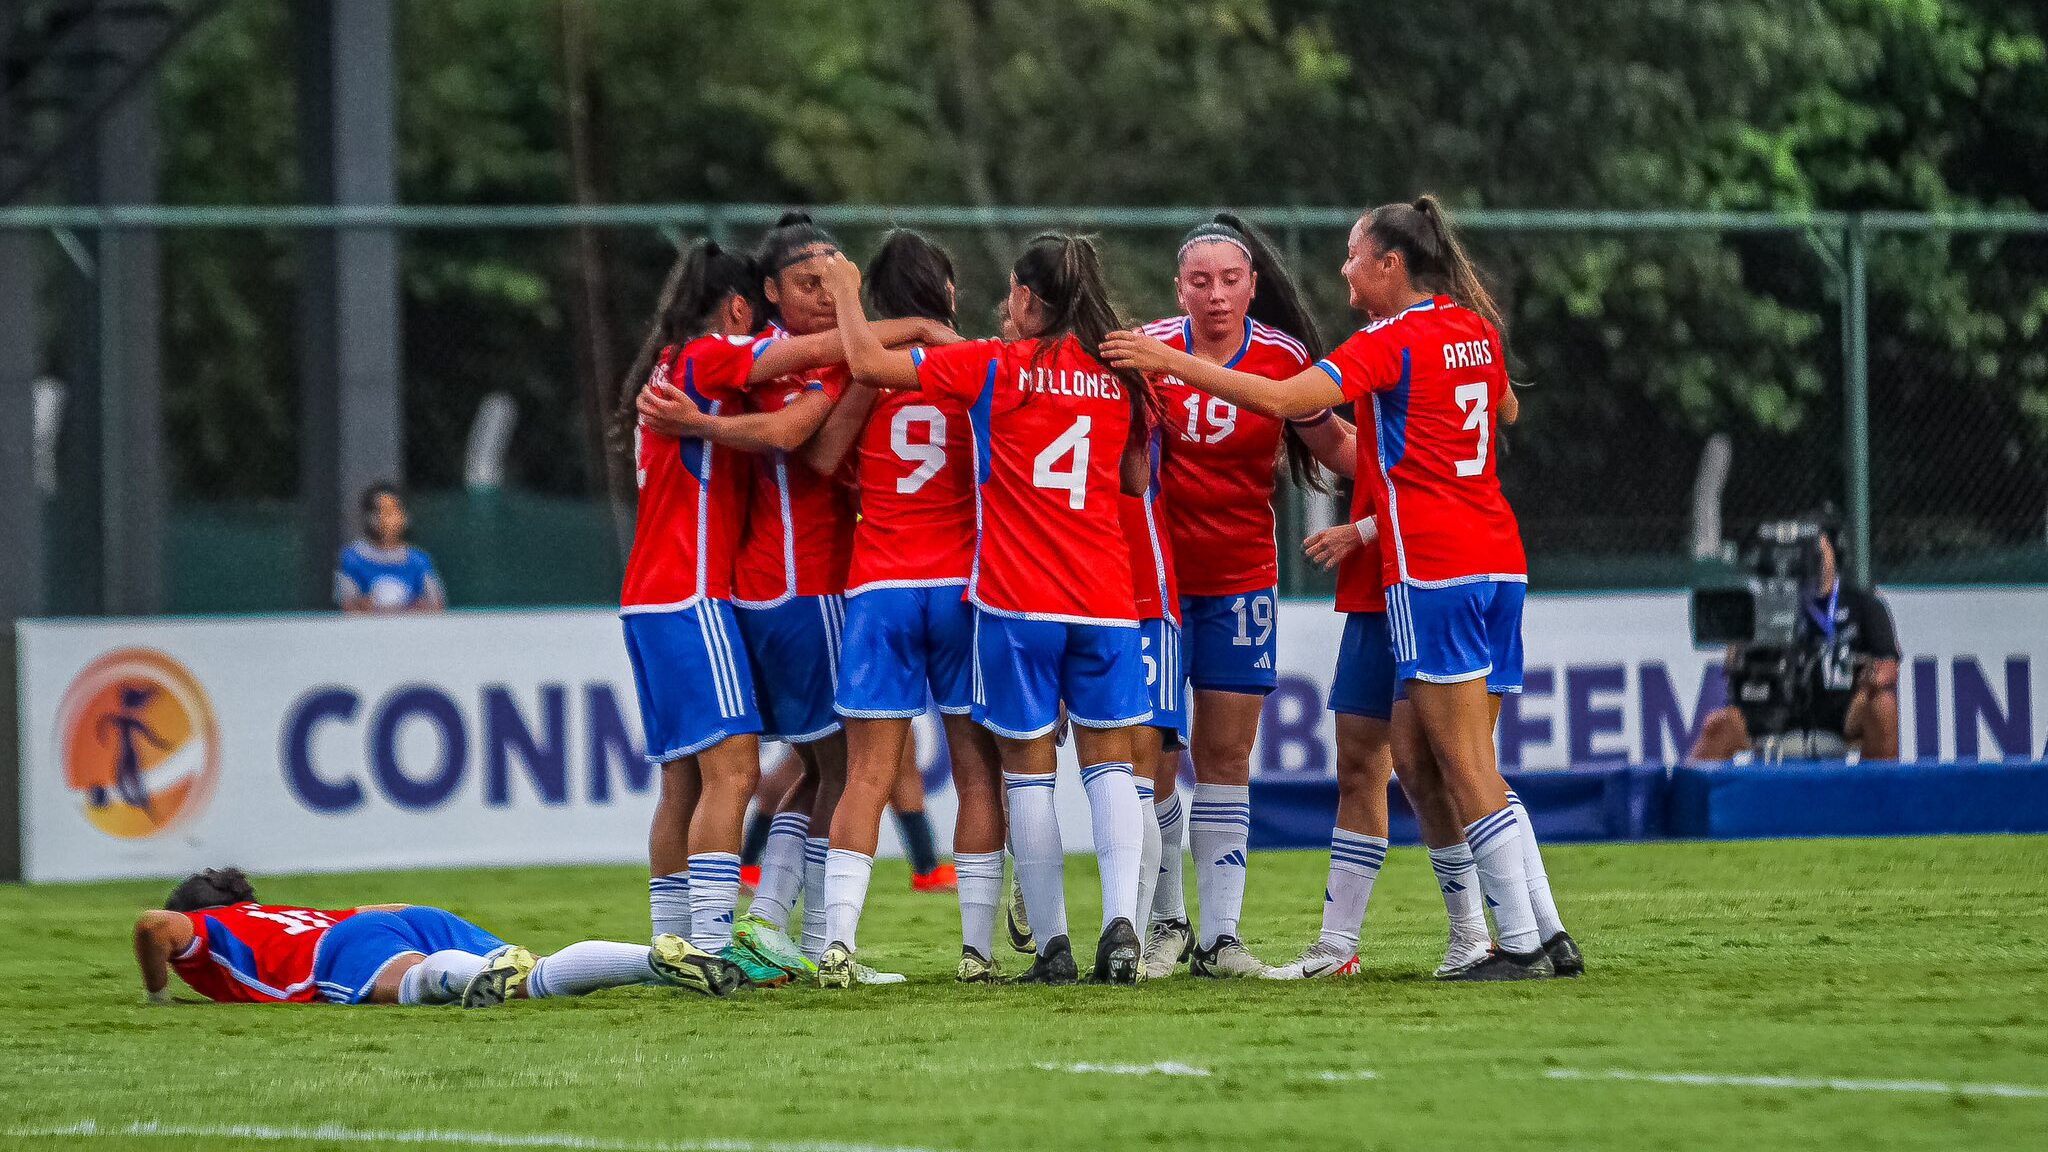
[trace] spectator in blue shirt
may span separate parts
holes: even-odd
[[[402,497],[394,485],[379,483],[365,490],[360,506],[364,536],[347,546],[341,553],[336,573],[335,594],[338,606],[347,613],[435,612],[445,608],[446,600],[441,581],[428,554],[405,541],[409,520]]]

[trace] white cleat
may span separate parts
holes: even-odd
[[[1219,936],[1213,946],[1206,950],[1195,947],[1189,969],[1194,976],[1210,978],[1238,978],[1263,976],[1270,967],[1250,953],[1242,941],[1233,936]]]
[[[1271,968],[1260,974],[1264,979],[1279,980],[1300,980],[1349,975],[1358,973],[1360,962],[1355,948],[1319,939],[1292,962]]]
[[[1154,921],[1144,949],[1141,973],[1145,979],[1161,979],[1172,975],[1180,964],[1188,960],[1193,949],[1193,936],[1190,924],[1184,919]]]
[[[1464,970],[1486,958],[1492,952],[1493,942],[1488,932],[1460,932],[1454,928],[1451,933],[1444,959],[1433,974],[1440,979]]]

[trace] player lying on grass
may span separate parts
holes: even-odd
[[[169,1003],[168,976],[173,969],[195,991],[216,1002],[263,1003],[309,1002],[496,1006],[508,998],[578,996],[609,988],[643,984],[663,984],[721,996],[746,982],[734,964],[695,948],[676,935],[659,935],[652,946],[586,940],[539,958],[448,912],[421,905],[379,904],[337,911],[258,903],[251,882],[238,868],[209,869],[188,878],[172,892],[163,910],[144,912],[135,926],[135,950],[145,989],[152,1002]]]

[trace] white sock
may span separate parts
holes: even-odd
[[[1538,949],[1540,940],[1526,880],[1520,826],[1511,807],[1505,807],[1466,826],[1467,843],[1471,846],[1482,891],[1495,917],[1501,947],[1510,952],[1527,953]]]
[[[1355,952],[1358,945],[1364,919],[1376,878],[1383,864],[1388,845],[1387,838],[1362,835],[1339,827],[1333,830],[1321,936],[1321,941],[1338,944]]]
[[[1472,939],[1490,938],[1473,855],[1469,844],[1462,842],[1446,847],[1429,849],[1431,863],[1442,895],[1453,932],[1463,938]]]
[[[777,814],[772,820],[770,833],[762,850],[761,877],[749,909],[750,915],[764,919],[779,929],[786,931],[801,888],[810,816],[802,811]]]
[[[487,964],[485,957],[454,950],[442,950],[430,954],[419,964],[408,970],[401,978],[398,1001],[402,1005],[434,1005],[454,1003],[460,999],[466,986]]]
[[[708,852],[690,855],[692,918],[691,944],[716,955],[730,945],[739,886],[739,856],[733,853]]]
[[[1138,873],[1139,881],[1136,907],[1138,918],[1132,923],[1141,939],[1147,937],[1161,871],[1162,841],[1155,812],[1154,784],[1134,777],[1133,783],[1138,795],[1142,839]]]
[[[1184,856],[1186,833],[1185,809],[1178,790],[1164,800],[1155,802],[1155,815],[1162,845],[1159,875],[1156,879],[1152,917],[1159,921],[1185,921],[1187,917],[1184,895]]]
[[[963,944],[974,949],[985,959],[993,959],[996,920],[1003,893],[1003,852],[997,851],[988,853],[955,853],[954,860],[957,875]]]
[[[649,881],[649,890],[653,935],[672,934],[688,938],[691,933],[691,905],[689,872],[684,871],[664,876],[652,877]]]
[[[527,994],[533,998],[580,996],[604,989],[657,982],[659,978],[650,965],[651,949],[647,946],[608,941],[585,941],[572,944],[539,960],[527,981]]]
[[[1102,921],[1105,929],[1117,918],[1135,923],[1145,820],[1140,806],[1131,764],[1124,762],[1106,762],[1082,767],[1081,774],[1088,797],[1103,900]]]
[[[1249,787],[1197,783],[1188,820],[1189,845],[1196,863],[1199,912],[1199,944],[1204,950],[1212,947],[1220,936],[1237,936],[1245,886],[1249,832]]]
[[[1063,845],[1057,819],[1053,776],[1003,773],[1009,812],[1011,847],[1018,885],[1024,892],[1027,914],[1041,952],[1051,940],[1068,934],[1063,882]]]
[[[829,840],[825,838],[810,838],[806,840],[802,878],[804,901],[801,948],[805,956],[814,961],[820,958],[830,942],[826,937],[826,917],[825,870],[829,849]]]
[[[824,867],[824,934],[828,943],[837,942],[854,949],[857,945],[856,933],[870,881],[873,864],[873,857],[855,851],[833,848],[828,851]]]
[[[1507,795],[1510,806],[1514,811],[1521,831],[1525,871],[1532,905],[1542,939],[1546,941],[1565,931],[1548,882],[1538,843],[1526,809],[1514,791],[1509,789]]]

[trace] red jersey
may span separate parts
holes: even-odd
[[[931,392],[883,391],[874,404],[856,447],[860,518],[854,530],[849,595],[874,587],[918,587],[968,583],[975,549],[973,435],[965,403],[954,397]]]
[[[621,598],[622,614],[680,610],[703,598],[727,599],[732,596],[735,552],[745,514],[751,460],[746,453],[697,439],[681,440],[655,431],[643,420],[635,429],[636,480],[640,490],[633,547],[627,565]],[[711,335],[662,350],[650,378],[676,386],[703,411],[714,415],[734,410],[745,396],[748,374],[759,349],[752,337]]]
[[[934,397],[950,397],[968,406],[975,436],[977,548],[968,596],[978,607],[998,614],[1072,623],[1134,625],[1137,619],[1119,510],[1121,457],[1129,432],[1133,403],[1123,380],[1090,356],[1069,335],[1033,363],[1038,341],[982,340],[914,351],[921,388]]]
[[[1173,514],[1168,526],[1183,593],[1194,596],[1235,595],[1274,587],[1278,574],[1273,497],[1284,421],[1233,405],[1167,375],[1154,380],[1173,435],[1164,455],[1163,489]],[[1243,343],[1225,367],[1276,380],[1294,377],[1310,364],[1305,346],[1288,334],[1247,318]],[[1155,321],[1144,332],[1177,349],[1192,350],[1191,320],[1186,316]]]
[[[1526,561],[1516,520],[1499,487],[1493,449],[1496,411],[1509,385],[1499,335],[1484,318],[1440,295],[1357,332],[1318,365],[1337,381],[1347,400],[1371,403],[1374,452],[1360,436],[1358,478],[1371,487],[1382,539],[1382,583],[1437,587],[1479,580],[1526,582]]]
[[[172,968],[193,990],[213,1001],[267,1003],[316,1001],[322,997],[314,979],[314,962],[319,946],[332,926],[356,914],[355,910],[318,910],[287,906],[268,906],[250,902],[186,913],[194,934],[191,944],[171,961]]]
[[[1174,556],[1168,538],[1172,518],[1168,516],[1162,496],[1161,431],[1155,427],[1148,438],[1149,480],[1144,496],[1119,495],[1119,511],[1131,567],[1133,596],[1139,620],[1162,618],[1179,624],[1180,618]]]
[[[746,524],[735,562],[733,600],[746,607],[771,607],[796,596],[819,596],[844,592],[852,548],[853,511],[851,490],[836,478],[818,475],[799,455],[774,451],[756,461]],[[809,391],[823,391],[836,400],[850,381],[843,364],[812,372],[782,377],[757,386],[749,395],[749,407],[762,412],[779,412]]]
[[[1336,611],[1343,613],[1384,613],[1387,607],[1379,536],[1375,536],[1341,560],[1337,570]],[[1353,484],[1349,518],[1353,524],[1375,514],[1371,485],[1362,474]]]

